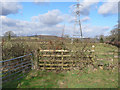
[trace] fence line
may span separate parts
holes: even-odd
[[[37,67],[38,65],[40,69],[70,69],[71,67],[75,67],[80,64],[81,65],[80,63],[82,62],[83,63],[90,63],[94,61],[96,57],[94,56],[97,55],[115,55],[116,52],[104,53],[99,53],[95,51],[95,47],[96,46],[92,45],[92,49],[86,52],[91,53],[92,51],[92,54],[90,55],[87,54],[87,55],[83,57],[82,56],[78,56],[76,59],[76,56],[71,54],[72,53],[76,52],[75,51],[67,50],[39,50],[37,53],[37,57],[38,61],[37,62]],[[20,76],[22,75],[20,74],[23,74],[22,78],[23,77],[25,73],[30,71],[33,66],[33,61],[32,63],[31,56],[34,54],[29,54],[27,55],[22,56],[15,58],[11,59],[2,61],[0,61],[3,65],[4,66],[0,67],[0,70],[2,70],[2,73],[0,75],[3,82],[7,82],[8,81],[12,78],[17,79],[21,78],[16,76]],[[102,58],[99,58],[95,60],[105,60],[105,58],[101,59]],[[85,58],[85,60],[80,60],[81,58]],[[113,59],[113,61],[115,57],[117,58],[119,57],[114,56]],[[18,78],[14,78],[15,76]],[[108,61],[110,59],[109,57]]]
[[[72,53],[76,51],[64,50],[39,50],[38,53],[38,57],[37,55],[38,59],[38,65],[40,69],[70,69],[72,67],[76,67],[78,63],[88,63],[92,62],[92,60],[93,56],[91,54],[90,56],[88,55],[84,56],[84,58],[88,59],[86,60],[80,60],[80,58],[83,58],[83,56],[80,56],[76,58],[76,56],[71,54],[72,51]],[[89,50],[88,52],[90,52]]]
[[[81,60],[77,59],[79,60],[75,59],[77,60],[73,59],[77,57],[74,55],[69,54],[70,52],[72,53],[76,51],[66,50],[39,50],[38,53],[38,65],[40,68],[41,69],[66,69],[64,68],[68,69],[72,66],[76,66],[75,63],[78,62],[76,63],[84,62],[91,63],[89,62],[94,62],[95,60],[99,62],[100,61],[102,60],[111,61],[110,64],[112,61],[112,63],[116,61],[114,60],[118,58],[118,55],[115,54],[119,53],[117,51],[113,51],[106,53],[99,52],[95,51],[95,47],[93,44],[92,47],[90,51],[86,51],[90,53],[91,52],[93,53],[90,55],[87,54],[84,58],[87,58],[85,59],[89,58],[91,60]],[[81,59],[84,59],[80,56],[77,56]],[[102,56],[99,56],[100,55]]]
[[[27,55],[26,55],[15,58],[7,60],[1,61],[0,62],[1,63],[14,60],[22,58],[33,54],[29,54]]]
[[[20,78],[20,77],[24,77],[26,72],[28,72],[32,69],[33,65],[32,58],[32,54],[33,53],[22,56],[7,60],[1,61],[0,62],[1,63],[4,65],[1,67],[0,68],[1,72],[2,71],[0,75],[1,76],[0,80],[1,79],[3,84],[6,82],[13,80],[16,80]]]

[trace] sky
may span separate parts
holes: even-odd
[[[80,34],[78,25],[76,25],[76,30],[74,27],[75,22],[75,17],[73,13],[74,10],[75,12],[75,8],[72,6],[78,3],[76,2],[44,2],[34,1],[32,2],[0,2],[0,10],[3,12],[0,12],[0,19],[1,23],[0,25],[2,30],[0,33],[0,35],[4,35],[5,32],[9,31],[13,31],[16,35],[21,36],[41,35],[50,35],[61,36],[64,28],[64,35],[68,35],[71,36],[75,34]],[[83,37],[93,37],[101,35],[109,35],[111,30],[115,27],[114,26],[118,24],[118,1],[120,0],[114,0],[117,2],[109,2],[112,0],[106,0],[106,2],[102,2],[98,0],[83,0],[79,3],[83,5],[79,8],[80,13],[80,17],[82,28],[83,33]]]

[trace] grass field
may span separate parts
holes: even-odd
[[[18,81],[14,81],[13,85],[9,84],[8,85],[7,87],[12,87],[12,89],[14,85],[14,88],[44,88],[117,88],[118,86],[118,73],[117,69],[113,70],[103,70],[99,69],[96,71],[91,70],[93,71],[90,70],[90,69],[86,69],[83,71],[75,70],[69,71],[57,72],[51,71],[53,72],[49,71],[51,72],[45,71],[35,71],[35,70],[30,72],[25,78],[19,81],[19,84]]]
[[[99,68],[95,69],[91,68],[93,67],[87,67],[89,68],[84,68],[84,70],[80,70],[76,69],[77,70],[65,71],[58,72],[52,71],[47,71],[33,70],[29,73],[28,73],[26,77],[20,80],[9,82],[5,85],[5,88],[40,88],[117,88],[118,86],[118,67],[113,68],[115,69],[104,70]],[[97,63],[101,62],[105,64],[109,63],[113,63],[114,64],[118,63],[118,58],[117,58],[112,61],[108,58],[113,58],[114,55],[118,56],[118,53],[113,54],[109,55],[108,53],[115,52],[113,51],[117,52],[118,48],[117,47],[106,44],[98,43],[91,43],[90,45],[94,44],[95,46],[95,51],[96,57],[97,59],[102,58],[104,59],[102,60],[97,61]],[[39,48],[43,48],[47,49],[43,44],[43,46],[39,43],[41,42],[26,42],[32,49],[30,50],[35,50]],[[65,45],[67,49],[74,49],[76,48],[69,44],[67,44]],[[101,55],[97,53],[99,53],[104,53]],[[10,44],[6,44],[9,46],[10,46]],[[108,54],[105,54],[106,53]]]

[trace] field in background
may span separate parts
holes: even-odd
[[[50,71],[46,71],[34,70],[29,73],[28,73],[27,77],[26,77],[19,81],[14,81],[7,83],[5,87],[13,87],[26,88],[30,87],[28,88],[114,88],[118,87],[118,65],[117,67],[118,61],[118,48],[114,46],[108,44],[100,43],[88,43],[88,49],[91,49],[91,46],[94,45],[95,47],[95,56],[97,63],[95,64],[103,64],[103,66],[109,64],[113,64],[115,68],[111,69],[107,69],[95,68],[95,70],[92,66],[88,66],[88,68],[83,68],[85,69],[81,71],[76,69],[77,70],[65,71],[60,72]],[[3,60],[13,58],[17,56],[27,54],[31,52],[31,51],[34,52],[39,49],[62,49],[60,48],[69,49],[67,50],[71,49],[73,50],[78,49],[80,50],[81,48],[78,43],[74,44],[79,48],[75,48],[73,44],[72,46],[70,43],[70,41],[64,40],[65,43],[58,42],[58,40],[60,41],[61,39],[56,40],[44,41],[40,42],[38,37],[37,41],[35,37],[31,37],[33,38],[33,42],[30,38],[25,37],[28,39],[23,38],[23,40],[17,40],[15,39],[10,41],[4,42],[3,46],[3,50],[4,48],[6,54],[4,54],[5,59]],[[13,49],[11,49],[14,45],[14,50],[15,50],[17,54],[19,51],[19,55],[13,55],[14,51],[12,51]],[[7,54],[12,55],[14,56],[9,56]],[[9,53],[6,52],[9,50]],[[50,41],[55,41],[53,42]],[[9,57],[5,57],[7,56]],[[22,45],[24,46],[21,46]]]

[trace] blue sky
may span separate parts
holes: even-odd
[[[22,20],[30,21],[32,16],[38,16],[36,15],[47,13],[47,12],[55,9],[59,9],[63,14],[71,14],[70,11],[70,6],[77,3],[78,2],[56,2],[44,3],[43,5],[41,4],[36,4],[32,2],[21,2],[21,4],[23,8],[21,11],[23,13],[11,14],[7,16],[10,18]],[[104,16],[97,13],[99,12],[95,9],[92,9],[89,16],[91,19],[91,21],[89,23],[93,25],[98,25],[103,26],[107,25],[111,27],[112,27],[117,24],[118,16],[117,14],[109,16]],[[98,7],[104,3],[102,2],[101,2],[97,4]],[[85,17],[83,14],[81,17]],[[110,21],[112,22],[109,22]]]
[[[16,19],[20,19],[30,21],[30,18],[33,16],[38,16],[36,15],[47,13],[47,12],[55,9],[59,9],[62,13],[66,14],[70,14],[69,13],[70,8],[69,8],[71,5],[77,3],[75,2],[56,2],[44,3],[43,5],[41,4],[36,4],[32,2],[21,2],[21,4],[23,8],[21,11],[22,11],[22,15],[20,15],[20,13],[15,14],[17,15],[10,14],[12,15],[8,15],[8,17]]]
[[[53,24],[55,25],[53,26],[60,27],[62,30],[64,22],[66,25],[66,29],[65,33],[68,35],[72,33],[68,30],[71,25],[73,25],[75,24],[68,21],[64,21],[64,19],[66,19],[65,15],[67,15],[69,20],[70,19],[73,17],[71,13],[70,12],[70,6],[74,4],[76,4],[76,2],[54,2],[44,3],[26,2],[21,2],[16,4],[22,7],[20,8],[16,7],[18,11],[16,13],[12,13],[12,9],[11,8],[11,13],[2,15],[0,16],[3,17],[3,16],[5,17],[2,21],[8,24],[4,24],[7,25],[12,22],[16,23],[20,22],[19,23],[21,26],[21,22],[24,21],[24,23],[33,23],[32,18],[35,17],[38,19],[44,16],[46,15],[44,14],[50,15],[48,14],[55,16],[51,13],[53,12],[58,13],[60,12],[61,13],[56,15],[60,16],[58,17],[63,19],[57,21],[60,21]],[[115,8],[116,9],[114,6],[113,2],[111,7],[113,7],[113,8],[109,8],[108,6],[109,6],[107,2],[90,3],[85,2],[85,6],[83,2],[84,7],[82,12],[87,12],[90,14],[85,15],[81,13],[81,18],[83,29],[85,26],[87,30],[84,29],[83,31],[86,36],[89,34],[89,37],[93,37],[97,35],[103,34],[107,35],[107,33],[109,33],[111,29],[113,29],[116,24],[117,26],[118,17],[118,13],[113,10]],[[24,33],[24,30],[20,31],[23,32],[21,34],[28,35],[28,34],[32,35],[33,32],[35,35],[35,32],[39,34],[48,34],[47,33],[47,29],[44,28],[41,32],[43,33],[41,33],[39,33],[39,30],[35,31],[36,30],[30,30],[31,32],[31,33],[26,33],[25,31],[25,34]],[[13,31],[18,32],[15,28],[19,27],[17,26],[10,26],[11,25],[7,26],[8,31],[9,30],[12,30],[8,28],[14,28]],[[54,31],[51,30],[54,28],[56,28],[51,25],[46,24],[46,26],[44,25],[46,27],[51,28],[49,27],[53,27],[50,31],[52,32],[51,34],[52,36]],[[99,31],[94,34],[92,34],[93,32],[97,30],[92,30],[93,29],[98,29],[98,30]],[[9,22],[6,22],[5,18],[8,19]],[[103,9],[103,8],[106,4],[106,8]],[[43,20],[40,19],[41,24],[42,22]],[[58,29],[59,32],[63,32],[62,31]],[[26,28],[24,24],[24,27],[22,29],[25,27]],[[7,29],[6,28],[6,27],[3,28]],[[55,31],[56,33],[58,32],[56,31]],[[11,2],[10,5],[12,4]],[[58,11],[53,11],[56,10]],[[52,20],[51,23],[53,22]],[[3,31],[4,32],[7,30]],[[48,12],[49,10],[49,14]],[[29,29],[31,28],[27,28]],[[46,32],[44,33],[42,32]],[[88,11],[85,11],[86,10]],[[62,18],[63,17],[65,18]],[[90,32],[87,32],[88,31]],[[48,33],[49,34],[51,33]],[[59,37],[59,34],[58,35]]]

